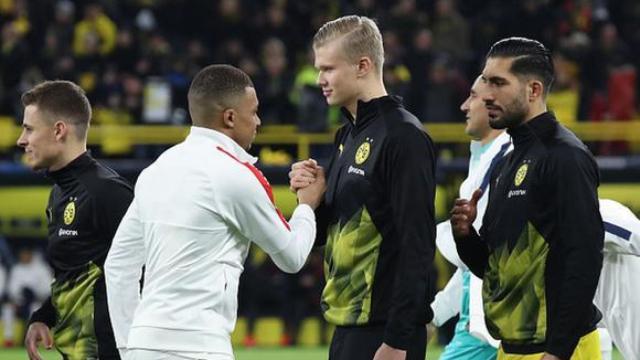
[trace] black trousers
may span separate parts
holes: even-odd
[[[376,352],[383,342],[383,338],[385,325],[379,325],[377,326],[349,327],[336,327],[331,343],[329,351],[329,360],[372,360]],[[406,359],[409,360],[424,360],[426,356],[426,341],[427,339],[425,326],[418,326],[415,330],[408,349]]]

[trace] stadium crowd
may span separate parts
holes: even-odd
[[[222,0],[216,1],[190,1],[132,0],[126,1],[8,0],[1,2],[0,11],[2,61],[0,65],[0,114],[21,118],[20,94],[43,79],[67,79],[77,82],[86,90],[95,109],[95,123],[187,122],[186,91],[195,72],[208,63],[227,63],[238,66],[254,79],[260,96],[263,125],[300,123],[304,130],[323,130],[326,126],[324,101],[315,85],[316,75],[311,62],[309,45],[314,29],[327,20],[343,14],[359,14],[376,18],[382,30],[386,52],[384,76],[390,92],[403,96],[410,111],[426,122],[453,122],[463,119],[458,107],[463,100],[488,46],[499,37],[519,35],[541,40],[555,53],[559,80],[549,102],[568,109],[566,120],[625,120],[635,116],[637,93],[636,70],[640,64],[640,54],[630,50],[640,45],[640,6],[636,1],[530,0],[517,2],[433,0],[376,1],[372,0],[343,1],[329,0],[306,2],[281,0],[263,1]]]
[[[640,3],[633,0],[602,1],[572,0],[481,1],[425,0],[376,1],[372,0],[343,1],[337,0],[309,1],[175,0],[81,1],[59,0],[0,0],[0,116],[12,116],[18,125],[22,117],[21,93],[45,79],[68,79],[81,85],[94,106],[94,123],[101,124],[171,123],[188,124],[187,91],[194,73],[209,63],[229,63],[237,66],[253,77],[260,100],[261,124],[295,124],[305,131],[324,131],[334,120],[318,88],[309,45],[315,30],[326,21],[344,14],[361,14],[378,19],[385,44],[384,80],[390,93],[402,95],[409,110],[425,123],[461,121],[465,116],[459,109],[491,43],[504,36],[525,36],[542,41],[553,50],[558,80],[548,103],[562,113],[562,121],[592,121],[629,120],[637,116],[640,92],[637,70],[640,66],[640,52],[630,50],[640,46]],[[248,317],[251,329],[253,320],[269,311],[286,319],[287,331],[283,343],[293,343],[299,321],[306,315],[320,316],[318,301],[322,287],[322,262],[315,253],[308,267],[296,275],[281,274],[264,254],[254,251],[248,260],[240,294],[240,314]],[[14,311],[19,317],[29,312],[34,302],[41,301],[40,284],[20,283],[18,267],[41,266],[41,256],[16,251],[17,262],[8,251],[0,260],[0,296],[4,302],[3,317],[8,324]],[[621,153],[627,149],[614,144],[597,149],[600,155]],[[250,335],[244,343],[252,345]]]

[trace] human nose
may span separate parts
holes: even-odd
[[[19,138],[17,139],[16,144],[20,147],[26,147],[27,143],[26,134],[24,128]]]

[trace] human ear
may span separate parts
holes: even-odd
[[[357,65],[357,75],[360,77],[364,76],[370,72],[373,68],[374,66],[372,60],[368,57],[364,56],[359,59]]]
[[[232,129],[235,127],[236,111],[233,109],[227,109],[225,110],[224,110],[222,115],[223,117],[223,122],[225,127],[228,128]]]
[[[61,140],[66,137],[67,134],[69,130],[69,127],[65,122],[61,121],[56,121],[53,126],[53,130],[56,140]]]
[[[529,84],[528,88],[528,92],[527,96],[529,101],[533,101],[539,98],[543,97],[544,89],[544,88],[543,84],[539,81],[533,81]]]

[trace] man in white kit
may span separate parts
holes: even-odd
[[[304,264],[314,242],[316,228],[314,210],[318,205],[324,191],[324,175],[322,169],[313,185],[297,192],[299,203],[288,223],[275,206],[271,187],[260,171],[252,165],[257,160],[246,152],[254,140],[260,120],[257,114],[258,101],[252,81],[243,71],[228,65],[210,65],[195,76],[188,93],[189,109],[193,124],[185,141],[167,150],[151,165],[142,172],[135,187],[135,197],[117,231],[105,265],[108,301],[117,347],[125,359],[233,359],[230,336],[236,321],[238,283],[251,241],[262,248],[281,270],[292,273],[299,271]],[[138,280],[145,265],[144,284],[140,293]]]

